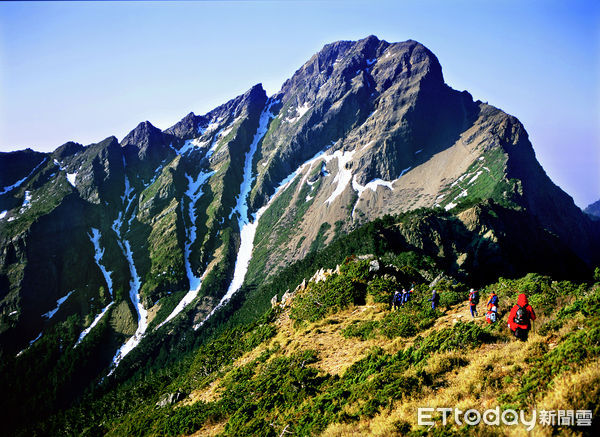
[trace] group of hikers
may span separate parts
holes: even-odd
[[[522,341],[526,341],[531,327],[531,322],[536,319],[536,315],[527,298],[525,293],[518,294],[517,302],[512,308],[508,317],[508,327],[516,338]],[[492,291],[488,299],[487,303],[486,322],[495,324],[498,319],[498,309],[499,299],[496,293]],[[395,291],[392,300],[392,309],[395,310],[401,307],[409,301],[414,291],[414,282],[409,290]],[[473,318],[478,317],[477,305],[479,304],[479,292],[474,289],[470,289],[468,298],[470,313]],[[435,288],[432,292],[432,297],[428,300],[431,304],[432,309],[435,309],[439,306],[440,296]]]
[[[411,296],[414,291],[414,282],[408,292],[405,288],[401,291],[395,290],[392,300],[392,310],[395,310],[401,307],[410,300]]]

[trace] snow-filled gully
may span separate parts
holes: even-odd
[[[202,277],[197,276],[192,269],[190,259],[191,247],[197,239],[196,218],[196,204],[203,194],[202,187],[210,178],[215,172],[203,172],[201,171],[195,179],[186,174],[188,182],[188,188],[185,194],[189,198],[188,211],[189,227],[186,228],[186,241],[184,247],[184,261],[186,272],[189,282],[189,290],[168,317],[154,329],[158,329],[175,317],[196,298],[201,287],[202,281]]]
[[[85,329],[81,333],[74,347],[77,347],[82,341],[100,321],[109,308],[114,304],[113,284],[111,276],[112,272],[108,271],[105,266],[100,262],[104,254],[104,250],[100,245],[101,232],[95,228],[91,228],[91,232],[88,236],[94,247],[94,258],[97,265],[101,271],[106,282],[111,299],[108,305],[104,307],[91,324]]]
[[[133,336],[128,339],[117,351],[112,360],[112,368],[108,375],[111,375],[117,367],[122,359],[138,345],[142,339],[148,326],[147,317],[147,311],[144,307],[140,299],[141,280],[137,272],[133,258],[133,253],[129,241],[124,238],[122,231],[124,217],[131,207],[136,197],[126,175],[125,176],[125,194],[121,197],[124,207],[124,212],[120,212],[117,218],[113,223],[112,228],[117,236],[117,241],[120,248],[128,263],[129,270],[131,275],[129,296],[136,310],[137,320],[137,329]],[[128,227],[135,214],[135,209],[131,217],[128,222]]]
[[[20,180],[9,186],[5,187],[1,190],[0,191],[0,195],[3,195],[11,191],[20,186],[30,177],[34,174],[37,169],[47,161],[47,158],[44,158],[40,163],[36,165],[32,171],[26,176]]]
[[[214,171],[206,172],[201,170],[195,179],[187,174],[185,175],[188,182],[188,188],[185,193],[189,200],[188,207],[187,216],[189,220],[189,227],[185,228],[186,240],[184,246],[184,263],[189,283],[189,290],[165,320],[155,327],[155,331],[173,319],[191,303],[197,296],[201,288],[203,276],[198,276],[193,272],[190,259],[192,246],[195,242],[197,238],[197,229],[195,224],[197,219],[196,210],[196,204],[203,195],[202,188],[214,173]],[[222,128],[215,134],[210,147],[205,156],[206,159],[210,158],[217,149],[219,139],[223,130]],[[187,153],[194,147],[199,147],[208,143],[197,144],[197,140],[188,140],[182,148],[176,153],[181,154]],[[217,129],[218,123],[213,122],[205,129],[209,131]],[[185,217],[184,205],[182,203],[182,216]]]
[[[266,209],[268,204],[264,206],[252,215],[252,221],[250,221],[248,210],[247,198],[251,190],[254,177],[252,174],[252,162],[260,141],[267,132],[269,122],[274,116],[270,111],[272,106],[279,101],[272,101],[263,111],[260,116],[259,125],[249,149],[245,156],[243,179],[240,188],[240,193],[237,198],[237,202],[232,214],[238,214],[238,223],[240,231],[240,245],[236,259],[233,278],[227,291],[218,304],[203,321],[193,326],[196,330],[200,327],[220,308],[228,301],[241,286],[244,280],[252,254],[254,238],[260,217]]]

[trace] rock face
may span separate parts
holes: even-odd
[[[202,116],[191,113],[164,132],[147,121],[141,123],[120,142],[113,136],[87,147],[70,141],[48,154],[28,150],[0,155],[0,353],[14,354],[29,347],[39,333],[50,333],[66,324],[81,336],[87,328],[106,334],[88,347],[104,350],[99,368],[106,369],[118,348],[138,329],[135,339],[172,332],[159,327],[171,323],[181,329],[199,328],[217,306],[225,303],[235,272],[240,270],[247,286],[260,283],[282,267],[328,244],[332,239],[378,217],[423,208],[432,210],[425,220],[405,224],[396,236],[401,244],[446,259],[449,271],[477,272],[474,279],[531,270],[554,271],[564,275],[585,275],[589,267],[599,263],[599,226],[580,211],[569,196],[551,182],[538,163],[524,127],[516,118],[445,85],[437,57],[416,40],[392,44],[372,36],[359,41],[329,43],[306,63],[269,98],[260,84]],[[245,276],[243,257],[250,258]],[[145,311],[151,309],[151,323]]]
[[[589,205],[584,211],[586,214],[592,218],[592,220],[600,220],[600,200],[597,201]]]

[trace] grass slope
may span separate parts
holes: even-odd
[[[555,282],[549,277],[531,274],[517,280],[501,279],[482,290],[481,313],[489,290],[496,290],[500,298],[500,322],[488,326],[482,317],[471,320],[465,300],[468,290],[461,284],[439,283],[442,298],[439,310],[429,310],[429,287],[418,282],[411,302],[393,313],[387,302],[390,290],[409,279],[402,270],[388,265],[373,273],[368,259],[349,259],[335,271],[329,271],[296,292],[295,297],[252,324],[227,330],[175,365],[122,386],[55,417],[46,431],[95,435],[282,435],[285,431],[299,435],[349,436],[353,435],[524,435],[523,426],[479,427],[440,425],[430,429],[417,425],[417,407],[499,408],[593,410],[594,426],[598,426],[600,342],[600,283]],[[538,316],[528,343],[514,341],[506,327],[507,313],[519,292],[526,292]],[[573,427],[546,427],[537,425],[533,435],[583,435],[587,429]]]

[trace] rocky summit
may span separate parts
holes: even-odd
[[[417,41],[390,43],[371,36],[359,41],[341,41],[326,45],[287,80],[276,94],[268,96],[260,84],[204,115],[187,114],[180,122],[163,131],[144,120],[120,142],[114,136],[86,146],[70,141],[49,154],[29,150],[0,154],[0,351],[7,376],[27,368],[23,397],[41,374],[54,377],[51,397],[33,402],[45,415],[70,405],[93,381],[121,381],[169,361],[168,356],[198,348],[217,330],[259,317],[270,305],[274,281],[296,287],[294,272],[313,267],[333,247],[346,255],[403,249],[435,261],[440,268],[429,281],[440,275],[478,286],[533,271],[565,279],[586,279],[600,262],[600,223],[591,219],[597,208],[583,213],[568,195],[551,181],[538,162],[524,126],[516,118],[445,84],[440,63],[432,52]],[[369,248],[353,245],[351,235],[371,235]],[[164,405],[177,401],[167,395]],[[18,388],[4,381],[7,390]],[[281,296],[287,289],[274,289]]]

